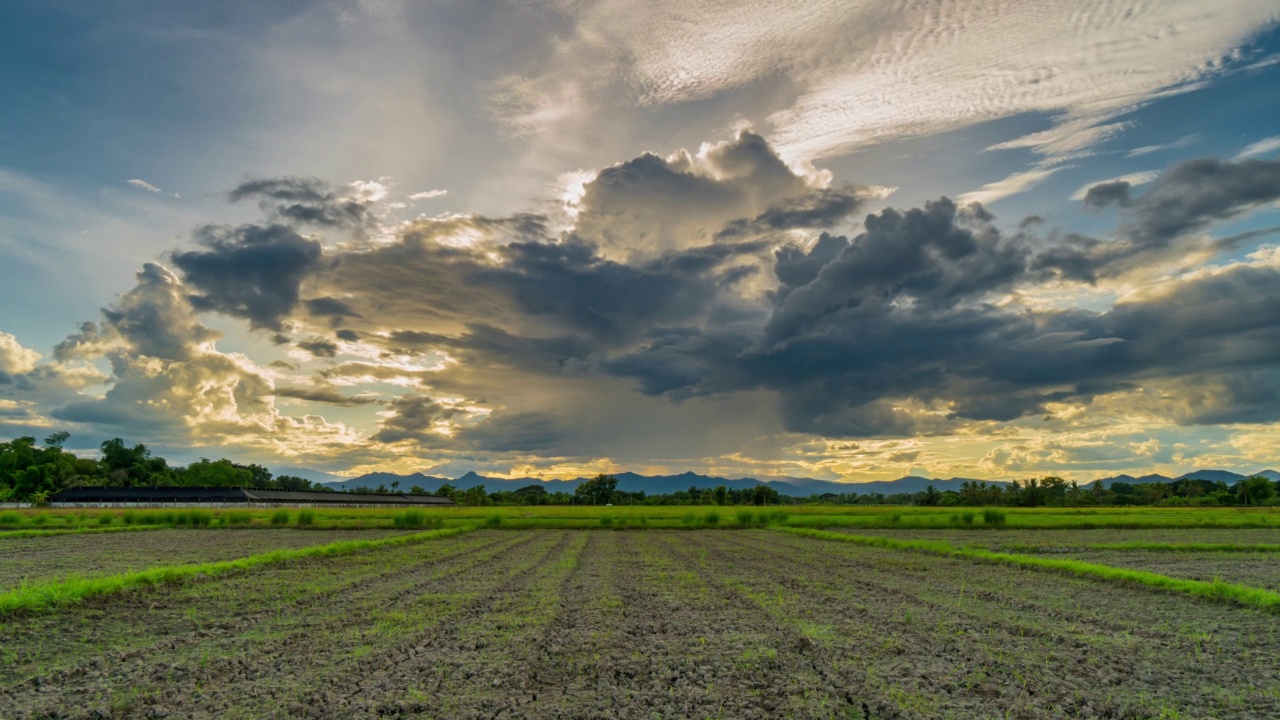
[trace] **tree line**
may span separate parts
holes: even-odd
[[[1187,478],[1173,482],[1129,483],[1115,480],[1108,485],[1101,481],[1081,486],[1075,481],[1049,476],[1004,484],[969,481],[962,483],[958,491],[939,491],[931,485],[921,492],[893,494],[828,493],[810,496],[799,501],[821,504],[852,505],[875,505],[1047,507],[1124,506],[1175,506],[1274,505],[1280,497],[1277,485],[1264,476],[1246,477],[1232,484],[1221,481]]]
[[[98,458],[85,458],[63,449],[70,433],[59,431],[44,439],[42,447],[34,437],[25,436],[0,444],[0,502],[44,502],[61,490],[79,486],[120,487],[229,487],[299,491],[329,490],[303,478],[289,475],[276,475],[260,464],[242,464],[223,459],[212,461],[204,459],[183,467],[170,466],[166,460],[153,454],[145,444],[129,446],[120,437],[102,442]]]

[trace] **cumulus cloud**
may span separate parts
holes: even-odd
[[[1275,161],[1198,160],[1174,166],[1138,189],[1136,177],[1091,185],[1082,197],[1088,205],[1120,207],[1115,235],[1088,237],[1025,221],[1008,230],[983,205],[942,198],[914,208],[887,208],[853,219],[884,190],[836,183],[818,169],[788,166],[761,136],[744,131],[729,141],[665,157],[647,155],[604,169],[585,182],[577,222],[561,231],[543,215],[445,215],[408,222],[385,242],[324,245],[279,206],[327,204],[332,193],[317,183],[261,180],[244,195],[265,199],[263,223],[197,228],[199,248],[173,253],[174,272],[156,263],[142,267],[136,286],[56,348],[50,367],[108,361],[112,373],[102,395],[68,393],[47,415],[62,421],[176,434],[195,444],[219,438],[374,463],[388,444],[451,463],[466,457],[544,462],[633,456],[641,451],[686,459],[784,445],[779,438],[932,436],[1055,417],[1150,388],[1169,423],[1267,422],[1276,413],[1274,366],[1280,358],[1280,269],[1274,253],[1176,275],[1117,301],[1035,304],[1024,297],[1101,283],[1166,254],[1221,252],[1203,233],[1280,197]],[[217,349],[219,335],[201,321],[201,312],[241,318],[293,362],[266,365]],[[315,414],[288,416],[284,408],[320,407],[363,419],[360,431]],[[883,459],[914,463],[926,455],[901,447]]]
[[[580,237],[601,246],[612,255],[622,257],[686,248],[756,234],[799,228],[829,227],[848,218],[870,199],[886,196],[885,188],[856,187],[828,188],[826,176],[801,172],[787,165],[762,136],[743,130],[731,141],[705,145],[696,153],[682,151],[665,158],[650,154],[604,169],[584,184],[573,231]]]
[[[0,383],[11,381],[12,376],[25,374],[34,370],[37,362],[42,358],[41,354],[33,350],[24,347],[18,342],[16,337],[8,333],[0,332]]]

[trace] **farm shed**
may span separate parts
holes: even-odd
[[[381,506],[406,507],[451,507],[456,504],[448,498],[427,495],[326,492],[303,492],[233,488],[169,487],[78,487],[60,491],[50,499],[54,507],[85,506],[93,507],[112,506],[209,506],[213,507],[302,506],[325,507]]]

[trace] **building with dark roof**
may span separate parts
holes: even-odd
[[[330,507],[378,506],[405,507],[451,507],[457,505],[451,499],[430,495],[287,491],[238,488],[169,487],[76,487],[59,492],[50,499],[52,506],[189,506],[253,506],[276,505]]]

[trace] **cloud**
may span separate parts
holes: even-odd
[[[162,189],[140,179],[131,179],[126,182],[132,186],[149,192],[156,193],[162,192]]]
[[[41,354],[33,350],[24,347],[18,342],[16,337],[8,333],[0,332],[0,383],[11,382],[12,376],[26,374],[32,372],[41,358]]]
[[[431,190],[415,193],[408,196],[409,200],[422,200],[442,197],[448,194],[448,190],[444,189],[433,189]]]
[[[1107,185],[1113,185],[1111,193],[1120,187],[1115,183],[1123,183],[1127,188],[1131,188],[1147,184],[1160,176],[1158,171],[1140,171],[1100,181],[1090,183],[1081,187],[1070,196],[1070,200],[1083,201],[1088,205],[1099,207],[1096,203],[1103,200],[1108,190],[1101,190],[1099,195],[1095,195],[1092,204],[1087,197],[1093,188]]]
[[[1204,264],[1248,238],[1208,240],[1204,233],[1268,203],[1280,192],[1275,161],[1197,160],[1173,166],[1139,189],[1125,177],[1087,187],[1086,204],[1120,206],[1115,234],[1093,238],[1031,221],[1009,229],[981,204],[941,198],[918,207],[879,208],[855,221],[885,190],[835,182],[821,169],[788,165],[761,136],[743,131],[731,140],[667,156],[645,155],[606,168],[585,179],[577,219],[562,228],[542,214],[446,215],[407,222],[376,243],[360,242],[361,224],[323,225],[328,242],[310,236],[280,206],[328,207],[333,192],[316,182],[260,181],[244,197],[265,198],[262,223],[199,226],[193,235],[200,247],[173,252],[173,272],[156,262],[142,267],[135,287],[68,338],[4,393],[16,403],[45,392],[35,415],[87,427],[153,435],[190,446],[237,443],[260,452],[309,453],[352,468],[378,464],[393,445],[397,470],[419,462],[548,467],[650,457],[701,468],[710,456],[734,456],[733,467],[755,472],[764,455],[828,437],[991,438],[1039,423],[1064,428],[1101,407],[1113,418],[1160,417],[1165,424],[1268,423],[1280,413],[1280,381],[1269,371],[1280,359],[1280,255],[1263,251],[1226,264]],[[222,337],[201,319],[218,312],[270,333],[244,336],[218,325],[262,360],[218,349]],[[1077,451],[1020,441],[1021,449],[991,463],[1044,465]],[[847,458],[820,463],[795,449],[795,467],[837,475],[864,467]],[[929,463],[935,456],[915,446],[874,453],[882,463]],[[1136,288],[1130,270],[1165,262],[1185,263],[1179,274],[1144,274]],[[96,364],[110,368],[110,378],[71,375]],[[366,183],[356,190],[371,199],[383,191]],[[1124,409],[1123,400],[1140,395],[1140,408]]]
[[[251,327],[278,330],[284,317],[288,316],[299,303],[299,288],[305,278],[321,266],[323,249],[318,241],[305,238],[292,229],[281,225],[246,225],[238,227],[207,225],[197,231],[196,240],[207,249],[173,253],[173,262],[183,272],[185,280],[200,292],[191,296],[192,303],[201,310],[213,310],[250,320]]]
[[[1143,146],[1134,149],[1125,154],[1126,159],[1132,158],[1172,149],[1179,149],[1191,146],[1200,140],[1200,136],[1197,132],[1179,138],[1168,143]]]
[[[1127,234],[1137,246],[1161,246],[1180,236],[1205,229],[1211,224],[1237,217],[1252,209],[1280,200],[1280,160],[1272,161],[1249,159],[1233,162],[1212,158],[1202,158],[1180,164],[1162,174],[1143,195],[1130,203],[1132,218],[1125,228]]]
[[[1272,136],[1258,141],[1247,146],[1236,155],[1234,159],[1239,160],[1259,156],[1272,154],[1280,149],[1280,136]]]
[[[975,202],[988,204],[1032,188],[1063,168],[1059,167],[1032,170],[1014,174],[1002,180],[986,184],[979,190],[961,194],[955,199],[959,202],[964,203]]]
[[[605,169],[584,184],[574,227],[575,235],[600,246],[613,257],[626,257],[708,244],[718,239],[739,238],[758,233],[836,224],[860,208],[865,200],[885,195],[884,189],[851,187],[833,189],[825,187],[827,177],[807,175],[788,166],[764,138],[748,131],[740,131],[732,141],[704,145],[696,154],[683,150],[665,158],[650,153]]]
[[[328,185],[319,179],[284,177],[250,180],[242,183],[228,193],[228,199],[233,202],[254,198],[258,199],[259,205],[273,220],[287,224],[308,225],[362,229],[375,223],[377,218],[372,217],[369,205],[381,197],[376,193],[370,194],[370,183],[356,183],[351,186],[357,195],[347,196],[330,190]]]

